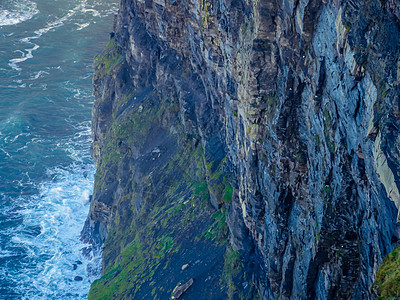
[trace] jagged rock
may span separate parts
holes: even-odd
[[[185,293],[188,290],[193,283],[194,282],[192,278],[191,279],[186,282],[186,283],[182,285],[178,284],[174,289],[173,292],[173,298],[176,299],[180,298],[184,292]]]
[[[369,299],[377,268],[386,254],[393,249],[393,236],[398,236],[396,223],[400,204],[400,116],[399,109],[400,5],[395,0],[323,1],[238,0],[164,1],[124,0],[121,4],[113,30],[115,34],[102,55],[97,58],[94,80],[96,100],[93,109],[93,139],[92,154],[98,166],[91,210],[81,237],[98,252],[104,243],[103,268],[107,270],[121,261],[125,248],[150,239],[152,245],[164,241],[160,248],[166,250],[169,244],[156,234],[137,239],[137,232],[156,222],[169,226],[174,221],[157,219],[165,209],[173,212],[176,220],[182,216],[181,209],[201,207],[198,203],[177,200],[184,195],[202,193],[215,209],[224,210],[232,249],[241,253],[251,281],[264,299],[314,298],[323,299]],[[193,191],[185,191],[194,181],[198,184]],[[208,226],[205,231],[210,237],[215,227]],[[136,290],[136,276],[129,290]],[[213,223],[213,208],[208,208],[210,218]],[[180,260],[174,268],[179,271],[182,265]],[[162,156],[152,151],[162,148]],[[183,245],[182,253],[193,245]],[[179,208],[166,208],[176,202]],[[191,224],[188,217],[184,225]]]

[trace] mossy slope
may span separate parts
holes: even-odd
[[[99,88],[94,109],[94,116],[102,115],[105,124],[96,123],[94,130],[99,135],[93,147],[98,149],[97,166],[91,216],[107,228],[107,237],[104,242],[103,253],[103,276],[92,284],[88,299],[168,299],[176,285],[194,278],[194,284],[185,294],[185,298],[222,299],[245,296],[245,292],[238,292],[237,283],[243,276],[240,254],[228,247],[228,231],[226,223],[226,207],[232,199],[233,190],[225,170],[226,158],[215,161],[211,158],[206,159],[199,135],[194,131],[189,132],[181,124],[181,110],[177,98],[151,87],[137,88],[131,84],[120,49],[112,40],[102,55],[97,58],[95,80]],[[117,85],[121,87],[113,93],[108,87]],[[182,270],[184,264],[189,264],[188,269]]]
[[[389,254],[387,255],[379,268],[377,272],[376,277],[375,287],[379,296],[379,299],[400,299],[400,247],[398,247]]]

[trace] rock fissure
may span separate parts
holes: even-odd
[[[385,256],[394,248],[398,235],[397,223],[400,176],[398,59],[400,55],[399,6],[396,1],[280,0],[152,0],[122,0],[115,20],[110,42],[95,60],[92,155],[96,161],[97,169],[91,210],[82,235],[83,239],[93,245],[87,250],[97,254],[103,247],[103,276],[93,284],[88,298],[148,299],[166,299],[172,296],[175,287],[192,282],[181,297],[188,299],[373,299],[375,293],[382,293],[381,284],[374,285],[375,275]]]

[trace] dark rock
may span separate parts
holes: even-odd
[[[85,254],[93,256],[103,248],[103,270],[119,264],[125,249],[148,242],[150,246],[159,243],[165,230],[172,228],[183,214],[181,210],[202,192],[209,206],[202,211],[209,216],[208,236],[218,227],[223,234],[229,229],[229,242],[244,260],[233,267],[244,266],[247,279],[231,274],[231,280],[245,297],[250,297],[253,285],[264,299],[316,298],[321,299],[369,299],[377,267],[397,242],[398,208],[400,204],[400,84],[399,62],[400,52],[400,5],[395,0],[325,1],[226,0],[188,1],[150,1],[124,0],[114,23],[112,40],[95,62],[92,153],[97,165],[96,181],[89,216],[82,232],[82,240],[91,244]],[[227,227],[215,225],[216,209],[223,211]],[[177,260],[173,274],[193,272],[194,268],[179,272],[185,261]],[[146,293],[146,288],[137,289],[137,279],[131,279],[129,289]],[[199,213],[192,219],[186,217],[183,227],[195,224]],[[190,236],[171,229],[171,237]],[[163,212],[176,212],[174,220],[166,218]],[[201,292],[195,284],[186,294]],[[154,229],[155,223],[165,225],[167,229]],[[186,243],[179,251],[190,251]],[[164,283],[172,289],[176,281]],[[249,282],[249,286],[240,285],[240,280]],[[157,268],[153,276],[164,274]],[[192,198],[178,202],[184,195]],[[218,271],[226,263],[221,259]],[[136,297],[148,298],[148,293]],[[159,246],[166,250],[168,243]]]
[[[73,270],[76,270],[78,267],[78,265],[82,265],[82,262],[79,260],[77,260],[73,265]],[[84,255],[88,255],[88,252],[87,254],[86,251]],[[82,250],[83,252],[83,249]]]
[[[76,281],[83,281],[83,278],[80,276],[75,276],[74,279]]]
[[[81,249],[83,256],[89,259],[91,259],[93,251],[92,247],[85,247]]]

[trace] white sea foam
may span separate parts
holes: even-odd
[[[45,27],[35,30],[34,35],[20,39],[20,41],[24,43],[32,44],[35,46],[29,49],[25,49],[25,51],[19,51],[22,56],[18,58],[14,58],[9,61],[9,66],[16,71],[21,71],[19,64],[33,57],[32,51],[38,50],[39,46],[31,41],[38,39],[45,34],[63,25],[75,15],[79,13],[90,14],[94,17],[104,17],[93,7],[87,7],[88,5],[87,0],[82,0],[82,1],[62,17],[58,18],[51,22],[47,23]],[[32,18],[35,14],[39,12],[35,3],[31,1],[19,1],[14,5],[19,9],[18,12],[21,13],[23,12],[25,17],[21,19],[8,17],[7,22],[12,22],[11,19],[18,23],[26,20]],[[77,30],[81,30],[89,26],[91,22],[87,22],[82,24],[78,23],[74,23],[78,26]],[[115,2],[113,9],[105,11],[105,16],[116,12],[116,4]],[[2,13],[1,6],[0,9],[0,27],[2,24]],[[10,14],[8,10],[3,10],[3,14]],[[22,85],[18,87],[26,87],[26,85]],[[13,25],[11,24],[3,24],[4,25]],[[5,15],[3,20],[6,20]]]
[[[19,71],[22,69],[17,65],[31,58],[33,58],[33,56],[32,52],[38,49],[40,45],[34,44],[35,45],[31,48],[25,49],[25,52],[19,50],[15,52],[17,52],[21,53],[21,57],[12,59],[9,62],[9,66],[13,68],[12,69]]]
[[[0,263],[0,281],[6,279],[6,286],[16,294],[15,299],[85,299],[89,290],[90,282],[94,280],[101,270],[101,256],[89,261],[82,256],[81,249],[86,246],[80,240],[80,233],[89,209],[89,197],[92,192],[94,174],[95,170],[88,151],[90,143],[90,122],[75,123],[81,119],[81,114],[71,115],[66,122],[76,128],[77,133],[65,139],[57,140],[57,156],[60,150],[65,151],[67,159],[65,163],[74,162],[68,166],[51,167],[47,175],[39,178],[21,169],[21,175],[10,182],[13,187],[21,188],[25,194],[11,199],[17,209],[3,212],[6,216],[4,224],[10,228],[0,231],[8,240],[3,244],[8,253],[0,249],[4,264]],[[7,59],[11,68],[1,69],[11,74],[10,78],[19,78],[15,81],[3,82],[4,86],[10,83],[14,89],[23,86],[35,88],[54,74],[52,69],[69,70],[62,60],[54,62],[53,67],[44,67],[39,65],[39,46],[47,46],[45,38],[38,40],[42,36],[53,31],[58,31],[62,25],[65,29],[80,30],[96,23],[97,19],[116,12],[117,4],[113,5],[107,1],[83,0],[75,0],[69,3],[73,9],[57,16],[49,14],[41,19],[40,15],[26,25],[37,25],[25,33],[17,30],[24,26],[15,26],[15,39],[20,38],[14,45],[21,50],[13,53]],[[0,154],[8,159],[5,149],[15,157],[15,151],[11,152],[1,144],[12,144],[17,151],[26,152],[32,146],[46,144],[46,136],[36,136],[33,132],[31,137],[27,138],[20,134],[9,134],[0,122]],[[72,79],[68,85],[70,91],[68,100],[80,107],[84,102],[86,108],[93,100],[92,94]],[[30,64],[27,61],[35,56],[38,60],[39,69],[29,67],[30,73],[12,71],[20,71]],[[91,70],[84,70],[81,74],[85,80],[91,73]],[[2,3],[10,4],[13,0],[0,0],[0,17]],[[20,127],[29,132],[29,126],[24,124]],[[74,281],[75,276],[83,277],[83,281]],[[33,2],[29,0],[17,0],[25,4]],[[15,120],[10,117],[7,122],[18,122],[17,116]],[[7,296],[0,294],[0,299]],[[38,25],[42,20],[46,23]],[[49,89],[54,88],[49,83]],[[31,162],[39,165],[41,162]],[[12,294],[8,299],[14,299]],[[42,6],[38,6],[42,12]]]
[[[89,21],[88,23],[78,24],[80,23],[74,23],[78,26],[77,31],[79,31],[89,26],[90,25]]]
[[[39,12],[36,3],[28,0],[23,1],[10,1],[5,8],[5,4],[0,6],[0,26],[6,26],[15,25],[22,22],[26,21],[30,19]]]
[[[47,23],[45,27],[39,29],[34,31],[34,35],[27,37],[21,39],[20,41],[24,43],[32,44],[35,46],[29,49],[24,49],[27,52],[19,51],[22,55],[21,57],[12,59],[9,62],[9,66],[13,69],[17,71],[22,71],[18,64],[23,62],[28,59],[33,58],[32,52],[38,49],[40,46],[32,42],[33,40],[38,39],[43,35],[59,27],[64,25],[66,21],[67,21],[73,16],[77,13],[85,10],[86,1],[82,1],[82,2],[78,4],[75,8],[70,10],[63,16],[54,20],[54,21]],[[89,26],[90,22],[86,25]],[[87,10],[90,11],[92,10]],[[85,27],[81,28],[82,29]]]
[[[32,81],[33,80],[36,80],[46,75],[49,75],[50,73],[40,70],[42,71],[37,72],[34,76],[31,76]]]
[[[89,207],[89,198],[92,188],[94,172],[94,165],[76,163],[67,168],[56,168],[47,171],[51,181],[42,183],[39,188],[39,194],[26,200],[26,208],[18,212],[23,218],[23,223],[21,227],[16,229],[11,240],[14,246],[23,248],[32,260],[39,261],[33,269],[27,262],[23,274],[15,274],[24,285],[17,284],[16,288],[21,291],[25,299],[42,299],[46,297],[61,299],[81,299],[86,297],[90,282],[87,272],[87,266],[91,263],[82,256],[81,249],[85,246],[80,240],[80,231],[87,215]],[[27,228],[41,226],[39,235],[28,234],[20,228]],[[78,282],[73,279],[78,276],[84,279]],[[8,252],[4,255],[13,256],[13,252]],[[28,276],[31,281],[25,281],[24,276]],[[32,282],[28,287],[26,282]]]
[[[74,124],[78,132],[61,142],[60,147],[75,161],[70,166],[50,168],[47,172],[47,179],[35,185],[38,191],[36,195],[22,196],[15,202],[19,205],[13,210],[6,212],[0,211],[0,215],[6,213],[8,221],[12,218],[21,219],[21,224],[7,228],[3,228],[1,233],[11,238],[6,249],[0,249],[0,258],[9,262],[16,261],[22,265],[17,268],[4,266],[0,268],[0,278],[7,278],[15,291],[23,299],[86,299],[90,284],[96,278],[92,271],[100,268],[100,258],[97,257],[90,261],[83,257],[81,249],[86,246],[80,240],[80,232],[88,213],[89,207],[89,196],[92,192],[93,180],[95,168],[90,159],[89,151],[81,149],[89,149],[90,121]],[[22,133],[8,137],[2,141],[6,143],[14,143],[29,133]],[[20,121],[15,117],[10,117],[4,123],[9,124],[16,124]],[[19,181],[13,181],[15,186],[26,185],[27,179]],[[31,141],[41,142],[39,138],[32,138]],[[82,277],[82,281],[74,280],[76,276]],[[30,182],[28,172],[26,176]]]
[[[70,10],[63,16],[51,22],[47,23],[48,24],[44,27],[40,29],[34,31],[35,35],[30,37],[28,37],[21,39],[22,42],[26,42],[28,43],[35,39],[39,38],[43,35],[56,28],[64,25],[64,23],[77,13],[85,9],[86,1],[82,1],[82,2],[77,5],[77,6]]]

